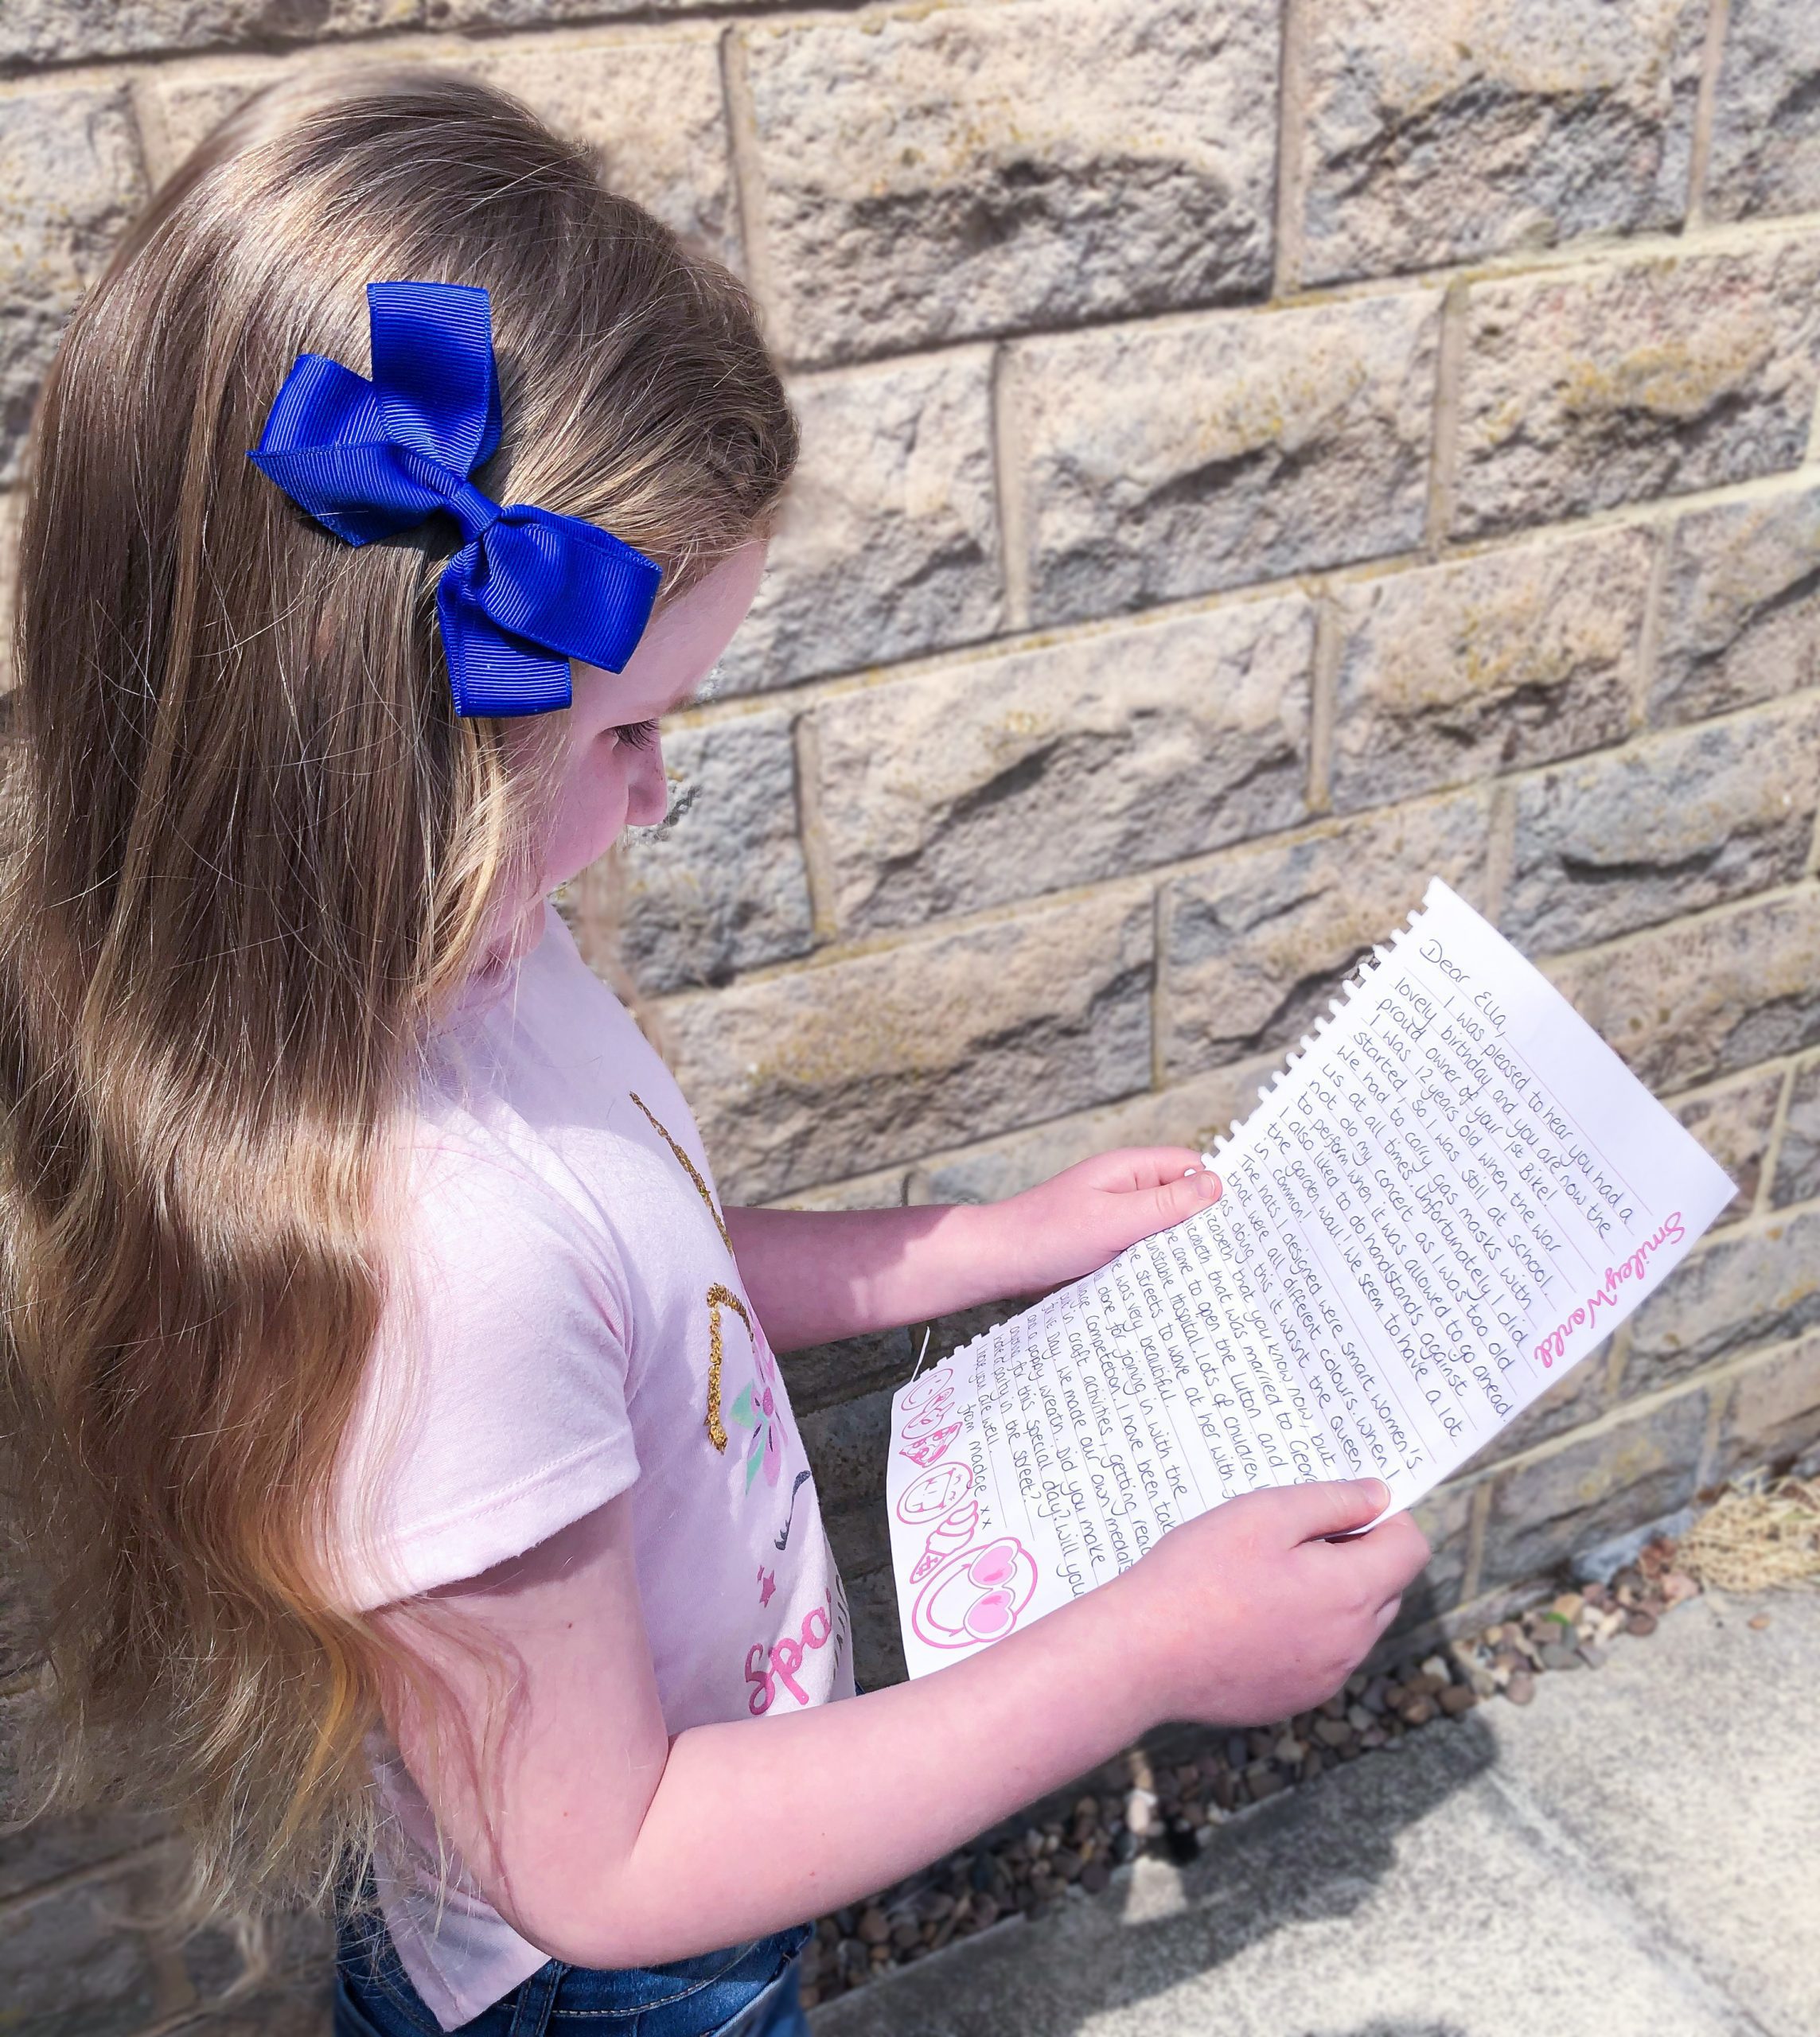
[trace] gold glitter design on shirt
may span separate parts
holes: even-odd
[[[729,1440],[722,1420],[721,1386],[723,1347],[721,1310],[730,1307],[740,1318],[756,1343],[751,1319],[742,1298],[727,1287],[717,1282],[708,1288],[706,1297],[709,1311],[710,1338],[707,1413],[705,1424],[710,1439],[717,1451],[724,1454]]]
[[[732,1251],[729,1233],[707,1184],[685,1151],[636,1093],[629,1093],[630,1098],[669,1148],[699,1194],[730,1254]]]

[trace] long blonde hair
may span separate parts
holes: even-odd
[[[35,1587],[49,1702],[46,1804],[122,1794],[173,1812],[194,1844],[180,1921],[325,1897],[372,1839],[363,1745],[389,1667],[375,1627],[335,1610],[325,1569],[333,1476],[386,1295],[376,1208],[389,1141],[427,1027],[532,864],[537,747],[454,715],[435,621],[434,582],[458,534],[431,524],[401,541],[352,550],[305,518],[245,458],[286,369],[306,349],[366,367],[364,282],[399,278],[482,284],[489,290],[505,423],[501,449],[476,478],[490,495],[594,520],[661,563],[666,599],[762,524],[796,456],[791,414],[741,286],[599,181],[591,162],[509,98],[450,72],[361,70],[267,93],[228,119],[165,187],[75,315],[41,399],[17,604],[19,752],[7,789],[6,894],[0,933],[0,1382],[18,1557]]]

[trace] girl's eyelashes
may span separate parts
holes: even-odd
[[[618,726],[612,731],[622,744],[638,750],[649,749],[656,744],[660,734],[660,724],[657,719],[652,719],[633,723]]]

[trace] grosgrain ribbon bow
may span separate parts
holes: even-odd
[[[656,562],[594,525],[524,504],[501,507],[477,489],[468,477],[497,447],[502,423],[485,289],[416,281],[369,283],[372,381],[320,355],[300,355],[275,399],[252,460],[282,490],[339,539],[357,546],[397,536],[441,510],[457,519],[467,541],[444,566],[436,602],[457,714],[519,716],[569,705],[571,658],[616,672],[622,668],[645,629],[661,574]]]

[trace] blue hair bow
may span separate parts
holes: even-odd
[[[456,518],[467,540],[443,567],[436,603],[457,714],[509,717],[568,706],[571,658],[616,672],[622,668],[645,629],[662,573],[656,562],[590,523],[525,504],[501,507],[468,479],[497,446],[502,424],[485,289],[424,282],[369,283],[372,381],[314,353],[298,356],[273,403],[252,460],[266,476],[336,536],[354,546],[397,536],[441,510]]]

